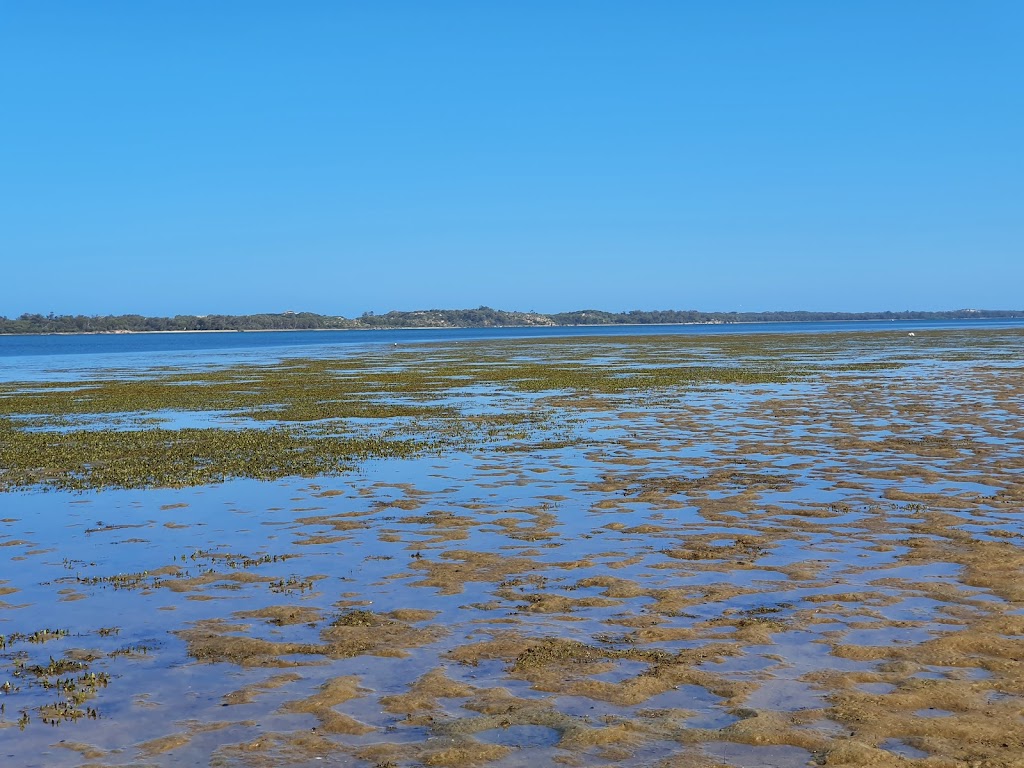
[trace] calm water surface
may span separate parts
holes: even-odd
[[[953,320],[949,321],[880,321],[769,323],[741,323],[725,325],[650,325],[508,328],[401,329],[349,331],[209,332],[130,334],[6,335],[0,335],[0,380],[31,380],[41,377],[74,378],[74,373],[106,368],[143,369],[159,365],[221,365],[261,361],[270,362],[289,357],[335,357],[364,350],[367,346],[438,342],[451,342],[533,338],[606,336],[743,334],[764,333],[780,334],[892,330],[898,332],[975,328],[982,329],[1024,327],[1024,320]]]

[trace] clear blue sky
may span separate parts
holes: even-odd
[[[282,0],[0,0],[0,312],[196,314],[304,310],[352,316],[371,310],[490,306],[539,312],[578,309],[831,310],[1024,308],[1024,3],[1019,0],[771,0],[517,0],[513,2]]]

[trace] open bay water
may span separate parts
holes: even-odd
[[[887,331],[907,333],[934,330],[1024,328],[1024,319],[936,321],[870,321],[652,325],[507,327],[501,328],[436,328],[316,331],[176,332],[164,333],[0,335],[0,381],[20,381],[72,379],[86,372],[105,369],[144,370],[156,366],[213,366],[263,362],[271,363],[292,357],[320,358],[346,356],[377,346],[535,338],[673,335],[801,334]]]

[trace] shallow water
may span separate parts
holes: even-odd
[[[267,481],[240,479],[202,487],[60,491],[41,489],[0,494],[0,678],[12,684],[0,697],[0,756],[13,765],[524,765],[562,761],[579,765],[677,765],[703,758],[725,765],[863,764],[890,754],[1010,763],[1024,737],[1024,615],[1021,447],[1024,372],[1003,359],[1022,339],[1009,333],[975,346],[943,342],[906,351],[903,339],[801,340],[789,357],[839,364],[894,355],[907,358],[899,369],[820,371],[796,381],[712,385],[581,396],[461,384],[447,394],[464,414],[540,409],[572,421],[571,439],[545,444],[545,429],[404,459],[369,460],[347,475]],[[602,367],[674,354],[640,339],[597,350]],[[579,341],[547,342],[540,348],[518,341],[514,354],[560,365],[580,354]],[[459,360],[450,350],[422,346],[423,365]],[[211,417],[211,412],[183,413],[180,424]],[[50,658],[69,668],[48,674]]]

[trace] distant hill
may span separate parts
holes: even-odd
[[[498,310],[483,306],[475,309],[454,310],[438,309],[411,311],[392,311],[379,315],[368,312],[354,319],[304,312],[269,313],[250,315],[180,315],[172,317],[147,317],[139,315],[116,315],[104,316],[24,314],[15,319],[0,317],[0,334],[150,332],[185,331],[232,331],[411,328],[569,326],[592,325],[712,324],[750,322],[802,322],[825,321],[902,320],[997,319],[1024,318],[1024,310],[990,310],[968,309],[941,311],[864,312],[860,313],[791,311],[755,312],[704,312],[696,310],[637,310],[615,313],[599,310],[586,310],[549,314]]]
[[[398,328],[423,327],[502,327],[553,326],[559,324],[551,315],[498,310],[483,306],[476,309],[460,310],[444,310],[436,309],[405,312],[393,311],[380,315],[365,313],[354,321],[357,327]]]

